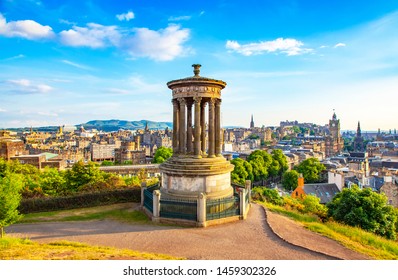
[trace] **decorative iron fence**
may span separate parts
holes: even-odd
[[[229,217],[231,216],[240,215],[240,203],[239,196],[235,196],[227,198],[207,200],[206,203],[206,220],[211,220]]]
[[[151,186],[144,190],[144,199],[143,206],[152,213],[153,213],[153,191],[159,189],[160,187],[158,183]]]
[[[160,202],[160,217],[168,218],[183,219],[188,220],[197,221],[197,201],[195,200],[179,200],[161,199]]]

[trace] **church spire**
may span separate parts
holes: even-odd
[[[361,137],[361,132],[360,123],[358,120],[357,132],[357,136],[360,137]]]
[[[251,116],[250,128],[254,128],[254,126],[253,113]]]

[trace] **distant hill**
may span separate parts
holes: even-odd
[[[86,129],[95,129],[105,131],[105,132],[116,131],[120,129],[127,130],[131,130],[144,129],[147,124],[150,130],[158,129],[163,130],[167,127],[170,129],[172,128],[172,122],[158,122],[147,120],[133,121],[119,120],[115,119],[113,120],[92,120],[86,123],[75,125],[78,127],[82,126]]]
[[[115,119],[113,120],[92,120],[86,123],[75,125],[75,128],[79,129],[82,125],[86,129],[96,129],[99,131],[103,131],[107,132],[118,131],[119,129],[128,130],[133,130],[144,129],[147,123],[150,130],[157,130],[155,129],[163,130],[167,127],[172,130],[172,122],[158,122],[147,120],[133,121],[119,120]],[[32,128],[34,131],[49,132],[53,132],[58,130],[60,126],[49,126],[45,127],[34,127]],[[29,131],[31,128],[29,127],[22,128],[7,128],[8,130],[20,132],[21,131]],[[70,128],[74,129],[72,125]]]

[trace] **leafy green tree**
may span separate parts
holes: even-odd
[[[231,165],[232,163],[234,165],[234,169],[231,173],[231,180],[236,183],[244,185],[246,179],[249,176],[244,163],[247,162],[240,158],[236,158],[231,160]],[[252,166],[249,163],[250,167]]]
[[[155,163],[162,163],[172,156],[173,151],[172,150],[171,148],[163,147],[159,147],[156,151],[152,162]]]
[[[6,172],[3,177],[0,177],[0,235],[2,239],[4,235],[4,228],[18,221],[21,217],[18,211],[18,207],[20,203],[21,197],[20,192],[23,186],[22,175],[18,174],[14,174]]]
[[[116,164],[112,161],[104,160],[101,164],[101,166],[112,166]]]
[[[273,161],[277,161],[279,165],[279,168],[278,175],[282,175],[287,169],[288,171],[288,165],[286,157],[281,149],[276,149],[272,151],[271,154]]]
[[[392,239],[396,239],[396,221],[397,217],[393,207],[387,204],[387,197],[383,194],[379,194],[368,188],[361,190],[358,186],[354,185],[353,187],[344,189],[334,197],[332,201],[327,205],[328,209],[328,215],[338,222],[341,222],[351,226],[357,226],[363,229],[387,238]]]
[[[293,126],[292,128],[293,132],[297,134],[301,132],[301,131],[300,127],[296,126]]]
[[[99,171],[98,164],[93,162],[89,162],[86,166],[83,161],[79,161],[73,165],[71,169],[66,171],[65,176],[67,186],[69,191],[74,192],[78,191],[78,188],[86,184],[91,183],[97,182],[104,181],[104,172]]]
[[[320,176],[322,171],[326,170],[326,167],[316,158],[308,158],[300,163],[300,164],[294,167],[294,168],[297,172],[302,174],[306,183],[315,183],[320,181],[321,180],[321,176]]]
[[[46,194],[52,196],[61,196],[67,193],[66,182],[65,178],[61,172],[54,168],[51,168],[47,167],[41,172],[40,177],[40,179],[39,184],[44,194]]]
[[[321,204],[320,202],[320,198],[317,197],[313,195],[306,195],[302,200],[301,202],[303,206],[304,206],[302,211],[305,213],[311,213],[315,214],[323,220],[326,220],[327,216],[327,212],[328,210],[326,206]]]
[[[269,174],[269,167],[271,166],[272,162],[272,156],[265,151],[261,150],[257,150],[253,152],[248,156],[248,161],[251,165],[253,170],[253,177],[255,181],[258,181],[263,180],[267,178]]]
[[[282,179],[282,184],[286,190],[292,191],[297,188],[298,184],[299,173],[295,170],[290,170],[292,171],[287,171],[283,174]]]
[[[268,169],[268,172],[271,177],[274,178],[278,176],[281,169],[279,162],[273,159],[271,164]]]
[[[268,176],[268,166],[265,165],[264,159],[260,156],[255,156],[254,158],[253,156],[249,162],[250,163],[252,167],[254,180],[257,181],[263,180],[267,178]]]

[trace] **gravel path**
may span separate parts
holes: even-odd
[[[366,259],[366,257],[349,250],[332,240],[306,230],[293,221],[279,215],[268,212],[268,220],[263,207],[253,204],[247,219],[226,224],[202,228],[188,228],[151,224],[135,224],[123,223],[111,220],[76,222],[54,222],[27,224],[19,224],[11,226],[7,229],[7,233],[13,236],[26,237],[39,242],[47,242],[55,240],[67,240],[87,243],[93,245],[97,245],[131,249],[143,252],[159,253],[196,260],[292,260],[343,259]]]

